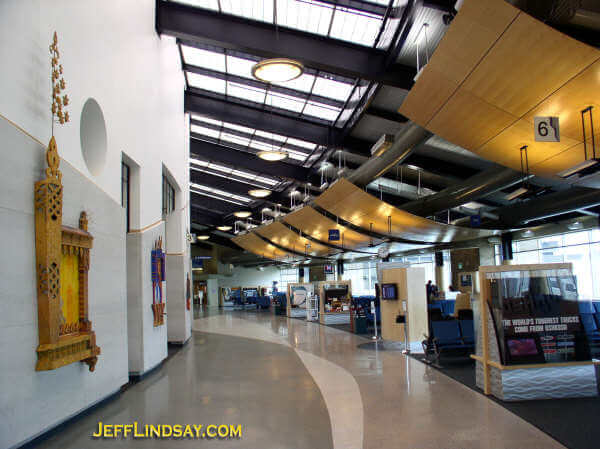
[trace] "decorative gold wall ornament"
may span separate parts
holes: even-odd
[[[45,171],[46,177],[42,180],[35,183],[34,193],[36,260],[39,344],[37,349],[38,359],[36,366],[37,371],[54,369],[78,361],[88,364],[90,372],[94,370],[100,350],[96,344],[95,335],[88,317],[88,270],[93,238],[87,231],[88,222],[86,212],[81,212],[78,229],[62,225],[62,175],[59,169],[60,159],[55,138],[52,135],[46,153],[47,167]],[[62,111],[62,107],[68,105],[68,97],[61,98],[58,96],[65,87],[64,79],[57,80],[62,73],[62,67],[58,63],[59,56],[56,32],[50,49],[52,60],[53,104],[52,108],[54,125],[54,115],[58,116],[58,122],[63,124],[69,120],[68,113]],[[63,280],[60,266],[69,267]],[[61,284],[65,281],[65,297],[61,293]]]
[[[62,64],[59,63],[60,57],[60,53],[58,47],[58,42],[57,33],[54,32],[52,44],[48,47],[51,57],[52,104],[52,134],[53,136],[54,123],[64,124],[70,120],[68,111],[62,109],[70,104],[67,94],[61,95],[66,88],[66,83],[63,76],[63,69]]]

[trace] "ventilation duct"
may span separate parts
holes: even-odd
[[[466,203],[486,196],[515,184],[522,180],[522,174],[514,170],[507,168],[500,169],[496,168],[492,168],[476,175],[463,182],[447,188],[435,194],[402,205],[402,209],[414,214],[424,216],[429,216],[446,210],[451,209]]]
[[[369,159],[349,176],[348,180],[360,187],[364,187],[372,181],[382,175],[395,165],[406,159],[413,151],[417,146],[425,142],[432,134],[427,130],[412,122],[407,122],[401,131],[396,134],[394,138],[394,142],[389,149],[379,156],[374,156]]]

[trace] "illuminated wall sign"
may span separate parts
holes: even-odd
[[[340,233],[339,229],[330,229],[329,232],[329,241],[339,241],[340,239]]]
[[[559,123],[559,117],[534,117],[534,129],[535,141],[542,142],[560,142]]]

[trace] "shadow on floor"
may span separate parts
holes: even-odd
[[[489,398],[541,430],[569,448],[574,449],[597,449],[600,445],[600,427],[598,423],[600,416],[600,397],[584,398],[505,402],[489,396]],[[476,386],[475,375],[475,361],[463,359],[441,361],[441,368],[430,366],[473,390],[483,394],[483,391]],[[423,354],[411,354],[411,357],[425,363]]]

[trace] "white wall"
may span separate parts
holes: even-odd
[[[245,287],[256,287],[258,286],[271,287],[274,280],[280,283],[280,270],[275,267],[265,267],[264,271],[260,271],[256,268],[245,268],[235,266],[231,276],[219,276],[219,287],[236,287],[240,286]]]
[[[0,98],[0,224],[6,248],[0,262],[5,281],[0,292],[0,303],[7,312],[1,315],[2,360],[10,360],[9,369],[2,368],[0,379],[0,448],[21,443],[112,393],[127,381],[129,347],[127,341],[127,325],[142,335],[140,343],[146,350],[133,357],[144,368],[160,362],[166,355],[166,328],[146,332],[146,315],[150,315],[151,289],[148,285],[150,252],[140,243],[134,260],[126,256],[124,213],[120,205],[122,152],[138,165],[132,193],[138,206],[130,221],[133,232],[163,227],[161,204],[163,166],[178,187],[176,204],[182,211],[175,238],[169,240],[169,246],[184,248],[183,238],[189,221],[188,164],[189,147],[183,104],[184,83],[176,44],[173,38],[159,38],[155,31],[154,0],[45,0],[1,0],[0,5],[0,84],[2,91]],[[56,29],[67,88],[71,123],[54,128],[65,177],[65,224],[76,225],[75,218],[84,207],[90,215],[90,230],[95,237],[90,274],[90,313],[102,351],[95,372],[90,374],[77,363],[43,374],[34,371],[37,340],[37,318],[34,269],[35,265],[33,218],[33,182],[42,178],[44,148],[51,135],[50,98],[50,63],[48,47]],[[84,104],[92,96],[102,109],[106,126],[107,148],[104,166],[95,176],[89,171],[81,152],[80,135],[80,115]],[[136,286],[127,285],[125,259],[141,268]],[[128,314],[126,292],[140,296],[140,309],[135,315]]]

